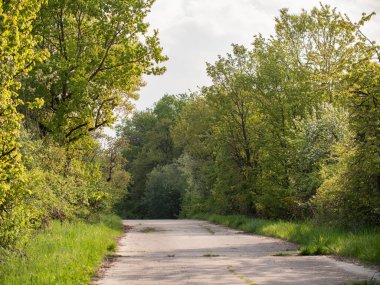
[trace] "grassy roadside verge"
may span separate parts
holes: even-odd
[[[356,259],[378,265],[380,265],[380,232],[372,229],[361,229],[356,231],[352,231],[317,225],[305,222],[297,222],[275,221],[267,220],[235,215],[227,216],[203,214],[198,214],[191,217],[196,219],[207,220],[215,223],[224,225],[247,232],[259,234],[283,239],[300,244],[300,254],[308,255],[321,254],[331,254]]]
[[[65,223],[54,222],[46,229],[37,234],[26,246],[24,255],[13,255],[5,258],[0,265],[0,284],[6,285],[57,284],[88,284],[105,256],[116,249],[116,237],[120,235],[122,231],[122,224],[120,219],[116,216],[103,216],[92,223],[76,222],[63,222]]]

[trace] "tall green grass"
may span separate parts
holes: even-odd
[[[0,262],[0,284],[4,285],[61,284],[88,284],[105,256],[116,249],[116,237],[120,235],[122,231],[122,224],[120,218],[113,216],[103,216],[89,223],[79,222],[63,222],[65,223],[54,222],[46,229],[37,234],[26,246],[24,254],[15,254],[7,257]]]
[[[205,220],[224,225],[251,233],[255,233],[259,234],[283,239],[300,244],[300,254],[308,255],[317,254],[330,254],[357,259],[375,264],[380,264],[380,232],[374,229],[364,228],[356,230],[350,230],[318,225],[308,222],[299,222],[277,221],[259,219],[236,215],[226,216],[219,215],[197,214],[193,218]]]

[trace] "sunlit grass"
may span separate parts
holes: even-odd
[[[6,285],[47,284],[88,284],[105,256],[116,249],[116,238],[122,231],[122,227],[121,220],[115,216],[106,216],[93,223],[73,222],[72,223],[66,222],[62,223],[54,222],[46,229],[42,231],[31,240],[26,246],[24,254],[15,254],[4,259],[0,265],[0,284]]]
[[[279,238],[300,244],[300,254],[308,255],[321,254],[332,254],[360,260],[376,264],[380,264],[380,232],[374,229],[364,228],[356,230],[350,230],[318,225],[308,222],[298,222],[276,221],[260,219],[256,219],[248,217],[235,215],[229,216],[215,215],[199,214],[192,217],[194,218],[206,220],[248,232]]]

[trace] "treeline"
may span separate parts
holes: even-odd
[[[106,137],[99,132],[103,127],[112,125],[116,119],[115,110],[122,112],[131,110],[129,99],[136,99],[139,87],[143,85],[142,74],[161,74],[166,70],[158,64],[168,59],[162,53],[157,33],[148,34],[148,24],[144,20],[154,1],[150,0],[115,1],[97,0],[84,1],[74,0],[62,1],[10,0],[0,2],[0,257],[10,251],[22,248],[25,241],[36,231],[53,219],[66,220],[82,218],[104,211],[109,211],[125,194],[129,176],[124,167],[124,160],[120,153],[126,143],[124,139]]]
[[[201,212],[228,214],[242,214],[268,218],[297,219],[313,218],[318,221],[353,226],[367,224],[380,226],[380,101],[380,66],[379,47],[362,33],[361,29],[374,14],[365,15],[356,23],[329,6],[320,4],[320,7],[294,15],[283,9],[275,20],[275,34],[268,38],[256,34],[251,47],[233,45],[232,53],[219,57],[215,64],[207,64],[207,72],[212,81],[211,86],[201,88],[197,93],[186,96],[166,96],[157,103],[153,109],[135,113],[133,117],[125,120],[119,130],[120,137],[126,138],[131,146],[123,153],[133,180],[126,203],[130,215],[142,217],[173,217]]]

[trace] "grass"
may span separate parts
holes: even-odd
[[[148,233],[157,232],[158,230],[152,227],[146,227],[141,230],[139,231],[143,233]]]
[[[120,235],[122,231],[122,226],[120,218],[113,216],[104,216],[99,218],[91,223],[77,222],[63,222],[65,223],[54,222],[46,229],[37,234],[25,247],[25,251],[23,255],[15,254],[5,258],[0,265],[0,284],[7,285],[29,285],[36,284],[40,285],[51,284],[89,284],[96,270],[101,264],[104,257],[112,252],[116,250],[116,237]]]
[[[197,219],[206,220],[248,232],[279,238],[300,244],[300,255],[308,255],[331,254],[356,259],[378,265],[380,265],[380,231],[373,229],[365,228],[353,231],[353,230],[342,229],[319,225],[308,222],[296,222],[278,221],[259,219],[235,215],[227,216],[217,215],[199,214],[192,217]]]
[[[207,230],[210,235],[214,235],[215,233],[215,231],[214,231],[210,228],[206,226],[203,226],[204,229]]]
[[[273,256],[292,256],[292,254],[290,253],[279,252],[272,255]]]
[[[361,282],[348,283],[344,285],[379,285],[380,283],[376,281],[363,281]]]

